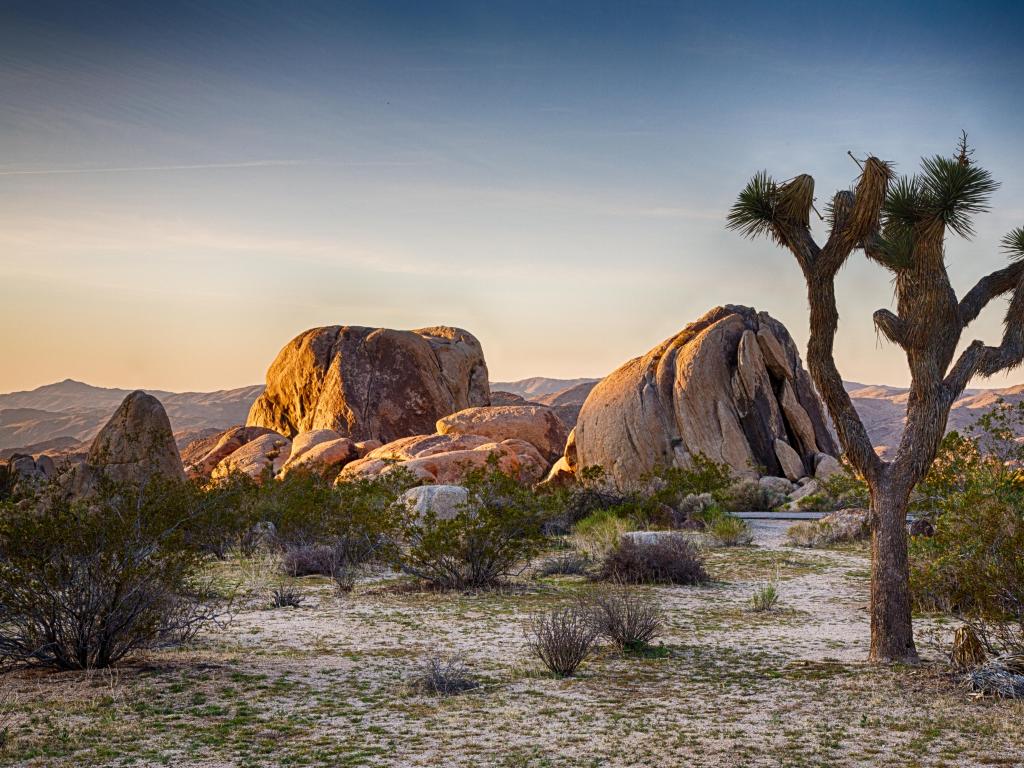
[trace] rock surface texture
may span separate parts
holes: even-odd
[[[352,326],[330,326],[312,329],[300,334],[283,348],[268,370],[266,389],[251,408],[246,424],[270,429],[289,437],[311,430],[330,429],[355,441],[379,440],[383,443],[433,430],[438,419],[465,408],[490,405],[487,369],[480,343],[472,334],[458,328],[436,327],[408,331]]]
[[[364,457],[345,466],[339,476],[339,480],[376,476],[397,468],[403,468],[422,482],[442,484],[457,484],[462,481],[468,471],[485,466],[491,454],[497,455],[499,469],[526,483],[534,483],[543,478],[549,464],[532,444],[518,439],[495,440],[481,435],[434,435],[415,436],[398,440],[371,451]]]
[[[234,472],[240,472],[258,481],[268,476],[272,477],[277,475],[289,458],[291,451],[291,440],[273,432],[269,432],[250,441],[220,461],[211,474],[211,479],[217,480],[227,477]]]
[[[189,477],[208,478],[216,466],[224,459],[251,441],[272,431],[261,427],[252,427],[236,426],[211,436],[191,442],[182,450],[181,457],[184,464],[186,473]]]
[[[95,438],[87,455],[85,464],[80,467],[79,491],[93,482],[95,473],[101,473],[112,481],[141,484],[155,477],[184,479],[183,466],[167,414],[158,399],[141,391],[134,391],[127,396]]]
[[[837,455],[839,451],[808,373],[803,368],[797,348],[785,327],[767,314],[744,306],[729,305],[715,308],[643,356],[631,360],[596,385],[582,407],[566,456],[574,471],[599,464],[613,484],[625,489],[659,467],[685,466],[696,453],[729,465],[738,475],[750,477],[761,475],[786,476],[793,480],[813,474],[818,454]]]
[[[517,439],[531,443],[552,463],[562,455],[568,432],[565,426],[552,409],[541,405],[511,405],[469,408],[437,420],[436,428],[437,434],[478,435],[498,440]]]

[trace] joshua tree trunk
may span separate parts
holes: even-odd
[[[912,662],[917,660],[912,629],[906,514],[913,489],[929,470],[944,434],[950,408],[975,374],[987,376],[1019,365],[1024,357],[1024,227],[1013,231],[1003,241],[1004,249],[1015,259],[1010,265],[985,277],[958,302],[945,269],[944,239],[947,229],[966,237],[972,233],[970,215],[987,209],[987,198],[997,186],[989,174],[973,165],[964,134],[957,157],[924,159],[922,175],[893,181],[890,165],[870,156],[865,162],[855,190],[836,193],[829,208],[830,236],[820,248],[811,235],[809,221],[813,203],[814,180],[805,174],[778,185],[765,173],[757,174],[741,193],[729,216],[729,226],[749,236],[767,235],[793,252],[807,282],[810,332],[807,355],[808,368],[833,421],[847,460],[869,485],[871,500],[872,551],[870,660]],[[904,350],[911,376],[905,430],[892,461],[879,458],[844,386],[834,360],[834,343],[839,321],[835,292],[835,277],[855,249],[895,273],[896,313],[881,308],[872,317],[879,334]],[[1010,294],[1001,346],[992,347],[975,340],[952,362],[963,332],[992,299]]]
[[[869,659],[881,661],[891,660],[912,661],[918,658],[913,638],[905,519],[909,500],[907,494],[890,481],[882,481],[871,490],[872,547],[871,598],[871,645]]]

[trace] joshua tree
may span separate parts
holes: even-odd
[[[812,238],[809,223],[815,181],[807,174],[777,184],[764,171],[753,176],[728,215],[728,227],[752,238],[765,234],[794,254],[806,280],[809,304],[808,368],[833,420],[847,459],[869,485],[872,534],[871,618],[871,659],[877,661],[916,661],[912,629],[905,516],[911,492],[928,471],[944,433],[950,408],[974,376],[989,376],[1021,364],[1024,353],[1024,226],[1013,231],[1001,241],[1012,263],[984,277],[959,301],[951,286],[944,262],[944,243],[947,231],[968,239],[973,234],[972,215],[988,210],[988,199],[998,185],[988,172],[974,164],[964,134],[955,157],[924,158],[919,175],[895,178],[890,164],[871,156],[864,161],[854,189],[837,192],[827,209],[829,237],[822,247]],[[892,461],[879,458],[844,386],[832,354],[838,323],[835,290],[836,273],[856,250],[893,273],[897,313],[881,308],[872,315],[879,334],[904,350],[911,376],[905,431]],[[973,340],[953,362],[962,333],[990,301],[1005,294],[1010,298],[1001,345],[993,347]]]

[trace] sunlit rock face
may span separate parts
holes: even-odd
[[[353,326],[329,326],[306,331],[284,346],[268,370],[266,391],[253,403],[246,424],[266,428],[287,436],[327,428],[355,441],[376,440],[386,443],[402,437],[433,432],[437,419],[469,407],[490,405],[487,366],[479,340],[462,329],[440,326],[409,331]]]
[[[165,409],[158,399],[141,391],[134,391],[127,396],[95,438],[83,464],[77,466],[70,481],[72,489],[79,494],[87,494],[96,487],[101,476],[114,482],[142,485],[155,478],[182,480],[185,476],[182,462]]]
[[[660,467],[685,466],[696,453],[730,466],[737,475],[753,477],[760,475],[786,476],[792,479],[813,474],[820,454],[837,455],[839,451],[808,373],[803,367],[797,348],[785,327],[766,313],[742,306],[729,305],[715,308],[644,355],[626,363],[595,386],[582,407],[567,458],[574,469],[600,465],[611,482],[625,489]]]

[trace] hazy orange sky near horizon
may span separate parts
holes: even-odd
[[[768,241],[748,242],[723,228],[728,207],[751,174],[765,167],[781,180],[806,171],[818,181],[818,205],[856,178],[854,155],[876,154],[913,173],[921,156],[950,152],[964,127],[977,150],[976,159],[1002,182],[972,241],[949,240],[948,263],[958,294],[1004,263],[998,239],[1024,221],[1024,158],[1019,131],[1024,104],[1024,51],[1017,41],[1024,10],[1013,4],[920,4],[866,4],[853,10],[799,2],[768,9],[755,4],[710,8],[682,3],[328,3],[64,3],[6,2],[0,12],[0,325],[0,393],[70,378],[104,386],[202,391],[259,383],[280,347],[305,328],[332,323],[409,328],[443,324],[465,327],[481,340],[493,379],[603,376],[720,303],[749,304],[784,321],[803,350],[807,335],[805,288],[794,258]],[[838,362],[847,380],[905,385],[907,369],[899,351],[877,340],[871,311],[893,304],[889,275],[857,254],[841,275]],[[998,340],[1004,304],[994,301],[965,337]],[[1005,386],[1024,381],[1020,370],[971,386]]]

